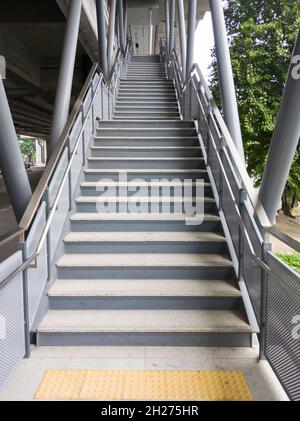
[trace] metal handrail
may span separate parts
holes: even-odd
[[[242,188],[248,197],[259,222],[262,228],[267,232],[271,234],[296,251],[300,252],[300,242],[285,234],[279,230],[272,226],[261,203],[238,151],[230,134],[212,94],[198,65],[194,63],[184,84],[177,54],[175,49],[170,56],[161,42],[161,46],[167,59],[168,65],[171,65],[176,72],[176,84],[179,85],[181,96],[191,82],[197,95],[198,104],[202,107],[201,101],[199,97],[199,87],[203,88],[212,122],[224,141],[225,149],[230,155],[239,176]],[[240,213],[239,207],[236,201],[217,147],[211,135],[210,137],[213,148],[218,160],[218,164],[235,209],[240,230],[241,230],[247,248],[253,261],[262,269],[269,274],[271,270],[264,260],[257,256]],[[198,90],[193,77],[196,74],[199,84]],[[208,129],[211,134],[211,130],[208,124]]]
[[[42,176],[35,192],[31,200],[19,225],[20,229],[15,231],[0,242],[0,247],[15,238],[24,234],[30,227],[52,177],[55,169],[63,152],[68,145],[69,139],[69,135],[78,117],[79,112],[81,111],[83,102],[90,88],[92,87],[92,99],[82,123],[81,129],[78,135],[66,169],[62,180],[49,214],[47,218],[45,226],[35,251],[30,257],[23,262],[23,264],[14,271],[0,283],[0,290],[17,276],[21,272],[29,267],[33,261],[37,259],[41,252],[48,234],[62,193],[66,182],[69,176],[72,166],[75,157],[87,122],[89,118],[90,111],[94,104],[95,99],[100,86],[104,81],[103,75],[100,71],[99,65],[95,63],[92,68],[78,98],[59,141],[57,146],[54,151]],[[114,67],[113,75],[119,74],[121,59],[121,55],[118,54]],[[100,75],[95,91],[93,88],[94,77],[98,69]],[[131,51],[127,47],[125,59]]]
[[[89,118],[90,111],[93,106],[98,90],[103,80],[103,75],[101,75],[98,82],[91,102],[89,106],[85,117],[82,124],[81,130],[77,136],[75,144],[62,180],[49,214],[46,223],[35,251],[30,257],[23,262],[21,266],[17,268],[7,277],[0,283],[0,289],[1,289],[17,276],[21,272],[29,267],[33,261],[37,259],[41,252],[45,242],[51,226],[60,199],[73,164],[74,159],[77,154],[78,149],[81,139],[83,133],[87,122]],[[67,143],[63,146],[67,147]],[[26,231],[23,228],[22,232]],[[45,189],[46,192],[47,185]]]
[[[19,224],[19,228],[12,234],[5,235],[5,238],[0,239],[0,248],[15,239],[23,235],[30,227],[37,210],[42,199],[63,151],[68,141],[68,136],[74,125],[82,103],[91,85],[93,78],[99,67],[100,66],[95,62],[90,71],[88,77],[80,93],[57,144],[57,145],[50,158],[46,167],[34,192],[29,203]]]
[[[68,137],[77,118],[82,103],[91,85],[91,82],[98,68],[98,64],[94,64],[83,87],[64,129],[61,135],[57,145],[51,157],[39,182],[37,187],[34,192],[26,210],[19,224],[20,230],[23,232],[28,230],[31,224],[48,185],[50,181],[64,149],[68,141]]]

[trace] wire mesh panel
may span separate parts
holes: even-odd
[[[17,277],[5,286],[0,289],[0,389],[4,386],[10,374],[17,364],[23,357],[25,353],[24,318],[23,291],[23,287],[22,272]],[[13,273],[22,263],[22,252],[17,252],[6,260],[0,264],[0,282]]]
[[[237,256],[239,255],[239,246],[240,234],[238,220],[234,202],[232,200],[229,189],[223,177],[221,177],[220,187],[222,191],[222,209],[224,213],[229,231],[230,231],[231,237]],[[236,180],[232,172],[229,164],[226,159],[223,160],[223,164],[228,181],[236,203],[237,205],[239,202],[239,187],[236,182]]]
[[[261,294],[262,276],[262,272],[260,268],[254,263],[249,252],[246,246],[244,250],[243,267],[243,272],[244,278],[253,307],[258,323],[260,323],[261,307]],[[255,230],[253,218],[247,207],[244,213],[244,222],[245,226],[256,256],[262,259],[263,257],[263,246],[259,233]]]
[[[266,335],[266,356],[291,400],[300,401],[300,276],[293,271],[271,253],[268,253],[267,259],[272,272],[268,280],[267,318]]]

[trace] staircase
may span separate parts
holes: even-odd
[[[173,83],[166,79],[165,69],[157,56],[132,57],[125,79],[121,82],[113,121],[101,121],[90,147],[90,152],[80,189],[81,193],[75,202],[76,210],[70,217],[70,230],[64,238],[64,250],[56,265],[57,276],[48,293],[49,308],[37,330],[36,341],[39,346],[135,345],[146,346],[251,346],[251,329],[247,321],[241,296],[206,169],[193,121],[181,121]],[[199,226],[186,224],[187,215],[178,210],[181,197],[177,196],[182,180],[190,179],[191,195],[195,195],[197,179],[204,179],[204,220]],[[139,206],[132,202],[136,187],[139,192]],[[149,203],[149,182],[154,192]],[[128,206],[138,207],[136,211],[128,212]],[[110,206],[109,214],[103,207]],[[145,181],[142,187],[139,178]]]

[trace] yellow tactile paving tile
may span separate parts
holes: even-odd
[[[36,400],[88,400],[93,401],[144,400],[157,401],[162,400],[223,401],[248,401],[253,399],[242,372],[236,371],[99,371],[77,370],[47,370],[35,396]]]

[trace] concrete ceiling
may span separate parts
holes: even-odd
[[[4,82],[15,125],[18,133],[38,136],[47,139],[50,131],[58,74],[66,23],[64,12],[55,0],[9,0],[1,2],[0,27],[0,55],[5,56],[7,67],[7,74]],[[72,103],[76,100],[82,86],[91,62],[87,57],[87,49],[82,46],[91,46],[88,42],[84,44],[78,43]]]

